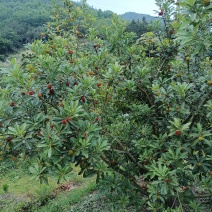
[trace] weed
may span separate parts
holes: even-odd
[[[6,193],[8,192],[9,186],[9,185],[5,183],[5,184],[2,185],[3,192]]]

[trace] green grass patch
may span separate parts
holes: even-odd
[[[70,191],[60,193],[54,200],[50,200],[45,206],[36,208],[35,207],[31,210],[29,211],[40,212],[47,212],[45,211],[52,212],[60,212],[71,211],[69,210],[71,206],[81,201],[83,197],[87,196],[90,193],[95,190],[96,186],[95,180],[94,178],[90,178],[83,183],[78,187]]]
[[[26,161],[22,163],[9,160],[1,163],[0,168],[0,211],[3,212],[28,211],[41,211],[42,206],[46,204],[43,211],[49,211],[50,209],[46,210],[45,207],[50,208],[55,208],[54,204],[59,205],[58,207],[60,208],[64,205],[69,206],[73,203],[79,201],[79,198],[89,192],[95,188],[95,178],[84,178],[80,175],[78,175],[79,169],[78,167],[73,167],[73,171],[68,175],[70,181],[64,181],[60,184],[57,184],[57,180],[56,177],[52,176],[48,178],[49,185],[41,184],[39,180],[33,179],[33,175],[28,172],[28,168],[29,164]]]

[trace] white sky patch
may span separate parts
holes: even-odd
[[[87,2],[89,5],[94,7],[95,9],[110,10],[118,14],[123,14],[126,12],[134,12],[138,13],[147,14],[154,16],[157,16],[157,13],[153,11],[155,10],[159,11],[159,9],[155,4],[155,0],[87,0]]]

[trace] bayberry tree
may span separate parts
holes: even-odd
[[[54,22],[48,25],[48,39],[36,41],[29,47],[32,53],[32,58],[26,59],[21,66],[13,59],[9,68],[2,69],[1,92],[0,128],[2,147],[4,157],[19,156],[20,152],[29,157],[33,157],[37,160],[29,170],[43,182],[47,182],[47,175],[53,173],[58,176],[58,181],[62,180],[71,170],[71,163],[81,167],[80,174],[86,177],[95,174],[106,192],[110,192],[109,198],[115,203],[119,202],[124,207],[132,203],[139,211],[146,207],[151,211],[159,211],[189,208],[202,210],[202,205],[198,202],[198,198],[206,198],[205,203],[210,203],[212,189],[211,180],[212,171],[211,142],[212,77],[211,60],[211,5],[199,0],[185,0],[180,2],[156,0],[159,10],[158,14],[163,23],[160,29],[156,23],[153,31],[142,35],[135,44],[135,34],[125,32],[126,23],[117,16],[113,16],[112,23],[109,27],[100,29],[94,27],[94,20],[89,13],[85,2],[80,6],[75,6],[71,1],[64,1],[64,8],[57,6],[53,12]],[[97,37],[100,30],[104,35],[104,40]],[[205,189],[203,195],[198,195],[203,191],[199,188]],[[78,29],[83,28],[83,33]]]

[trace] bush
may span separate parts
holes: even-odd
[[[211,5],[206,7],[200,0],[193,1],[185,0],[176,5],[170,1],[164,1],[158,0],[157,3],[162,12],[159,13],[164,21],[165,29],[146,33],[134,44],[134,34],[125,32],[125,23],[115,15],[111,25],[105,31],[105,40],[97,38],[98,31],[94,27],[85,5],[76,6],[71,2],[65,0],[65,8],[55,9],[54,23],[48,26],[48,36],[44,34],[43,41],[37,40],[29,47],[35,57],[26,60],[23,66],[18,65],[14,58],[9,68],[2,69],[0,118],[2,149],[5,157],[11,155],[17,156],[22,152],[26,157],[37,156],[37,163],[31,166],[30,171],[42,182],[47,182],[47,175],[53,172],[57,174],[59,183],[71,170],[70,162],[81,167],[80,173],[85,177],[95,174],[112,196],[120,196],[117,201],[124,207],[129,206],[132,199],[136,201],[136,207],[145,207],[152,211],[177,210],[185,208],[203,207],[196,199],[204,197],[211,197],[212,188],[211,183],[212,169],[211,144],[211,112],[212,104],[211,97],[212,89],[211,60],[210,56],[211,40],[210,22],[211,16]],[[86,35],[81,34],[78,26],[82,26],[88,31]],[[143,206],[139,206],[139,201],[142,197]],[[71,23],[77,20],[77,25]],[[172,14],[176,15],[173,20]]]

